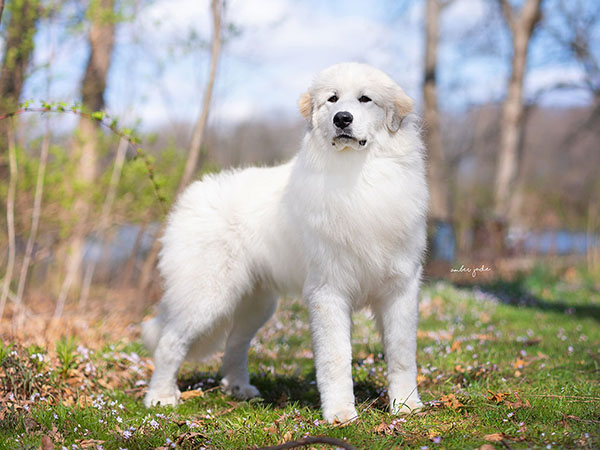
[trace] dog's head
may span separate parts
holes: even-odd
[[[301,113],[309,122],[314,132],[319,133],[336,149],[340,151],[350,148],[357,150],[366,148],[379,132],[396,133],[400,127],[403,119],[412,111],[413,102],[395,82],[385,73],[366,64],[354,63],[342,63],[330,67],[319,73],[310,89],[300,97],[299,106]]]

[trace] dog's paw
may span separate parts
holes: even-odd
[[[169,405],[173,406],[178,404],[181,396],[179,389],[173,388],[174,389],[160,391],[154,390],[149,390],[146,395],[144,399],[144,404],[147,408],[158,405],[165,406]]]
[[[222,385],[225,392],[235,398],[240,400],[244,400],[261,396],[260,391],[254,386],[248,383],[229,382],[225,377],[222,381]]]
[[[418,397],[414,399],[414,396],[408,399],[401,399],[397,398],[390,401],[390,410],[392,414],[409,414],[415,412],[421,411],[424,407],[424,406]]]
[[[358,415],[354,407],[348,407],[344,408],[335,410],[324,410],[323,414],[325,419],[328,423],[333,424],[347,423],[357,419]]]

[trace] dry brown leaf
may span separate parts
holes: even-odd
[[[521,369],[527,365],[528,363],[522,359],[521,358],[517,358],[517,360],[511,365],[516,369]]]
[[[459,340],[455,340],[452,344],[450,348],[450,351],[453,352],[460,350],[462,343],[463,342]]]
[[[478,450],[496,450],[494,446],[490,444],[484,444],[477,449]]]
[[[196,437],[205,438],[205,437],[202,433],[198,432],[193,432],[189,431],[177,436],[174,440],[175,444],[177,445],[181,445],[186,442],[192,442],[194,441]]]
[[[379,434],[390,435],[394,433],[394,428],[392,425],[388,424],[382,419],[380,424],[375,427],[372,431],[377,434]]]
[[[41,450],[54,450],[54,446],[49,436],[45,435],[43,435],[41,441]]]
[[[93,399],[84,394],[78,398],[78,402],[79,406],[85,408],[91,406],[93,403]]]
[[[53,422],[52,427],[52,428],[49,434],[51,438],[55,441],[59,441],[62,440],[62,436],[60,432],[59,432],[57,427]]]
[[[504,435],[501,433],[492,433],[494,434],[489,434],[484,436],[483,439],[487,441],[494,442],[499,442],[503,440],[504,439]]]
[[[278,444],[282,444],[291,440],[293,436],[291,431],[287,431],[278,441]]]
[[[334,420],[333,425],[338,428],[343,428],[352,424],[358,419],[358,417],[354,417],[354,418],[348,420],[344,422],[341,422],[337,419]]]
[[[481,341],[493,340],[495,339],[494,336],[488,333],[489,334],[476,334],[476,338]]]
[[[455,371],[459,372],[460,373],[464,373],[465,371],[465,369],[459,364],[455,366]]]
[[[500,392],[495,393],[490,390],[488,390],[489,395],[486,397],[490,400],[495,402],[499,404],[503,402],[512,394],[508,393],[504,393]]]
[[[94,448],[94,449],[105,442],[105,441],[101,440],[89,439],[82,439],[80,440],[76,440],[77,445],[82,448],[85,449],[91,448],[90,449]]]
[[[449,394],[441,397],[440,400],[441,404],[446,407],[449,408],[456,410],[462,407],[466,406],[459,401],[454,394]]]
[[[269,427],[264,427],[263,430],[271,434],[278,434],[279,430],[278,429],[278,425],[277,427],[273,425]]]
[[[203,397],[205,393],[201,390],[197,389],[195,390],[191,390],[182,392],[181,394],[181,398],[183,401],[187,400],[191,398],[199,397]]]
[[[523,400],[520,397],[518,393],[514,393],[514,396],[516,400],[512,402],[507,401],[506,404],[510,407],[514,409],[521,408],[530,408],[531,406],[530,402],[527,399]]]

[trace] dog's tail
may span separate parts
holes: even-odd
[[[142,323],[142,339],[147,350],[153,355],[156,349],[159,340],[161,335],[162,327],[161,321],[157,316]]]

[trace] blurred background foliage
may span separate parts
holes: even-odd
[[[155,266],[165,212],[185,186],[207,173],[250,164],[272,165],[290,158],[298,147],[306,125],[295,110],[295,101],[316,71],[332,63],[350,59],[371,63],[389,72],[417,101],[417,113],[424,117],[423,132],[429,151],[429,179],[432,192],[428,277],[451,277],[450,267],[485,265],[492,267],[490,277],[503,277],[542,263],[567,266],[584,263],[592,274],[600,270],[599,242],[600,154],[600,4],[592,0],[452,0],[352,2],[340,2],[242,1],[51,0],[14,0],[1,3],[0,28],[0,230],[0,320],[15,332],[27,317],[56,317],[88,310],[88,299],[108,304],[121,301],[138,315],[160,296],[160,282]],[[105,124],[118,117],[115,130],[139,137],[139,142],[128,141],[97,121],[68,111],[71,104],[90,114],[100,111]],[[64,102],[67,112],[24,112],[19,105],[31,99],[30,107],[43,108],[43,102]]]

